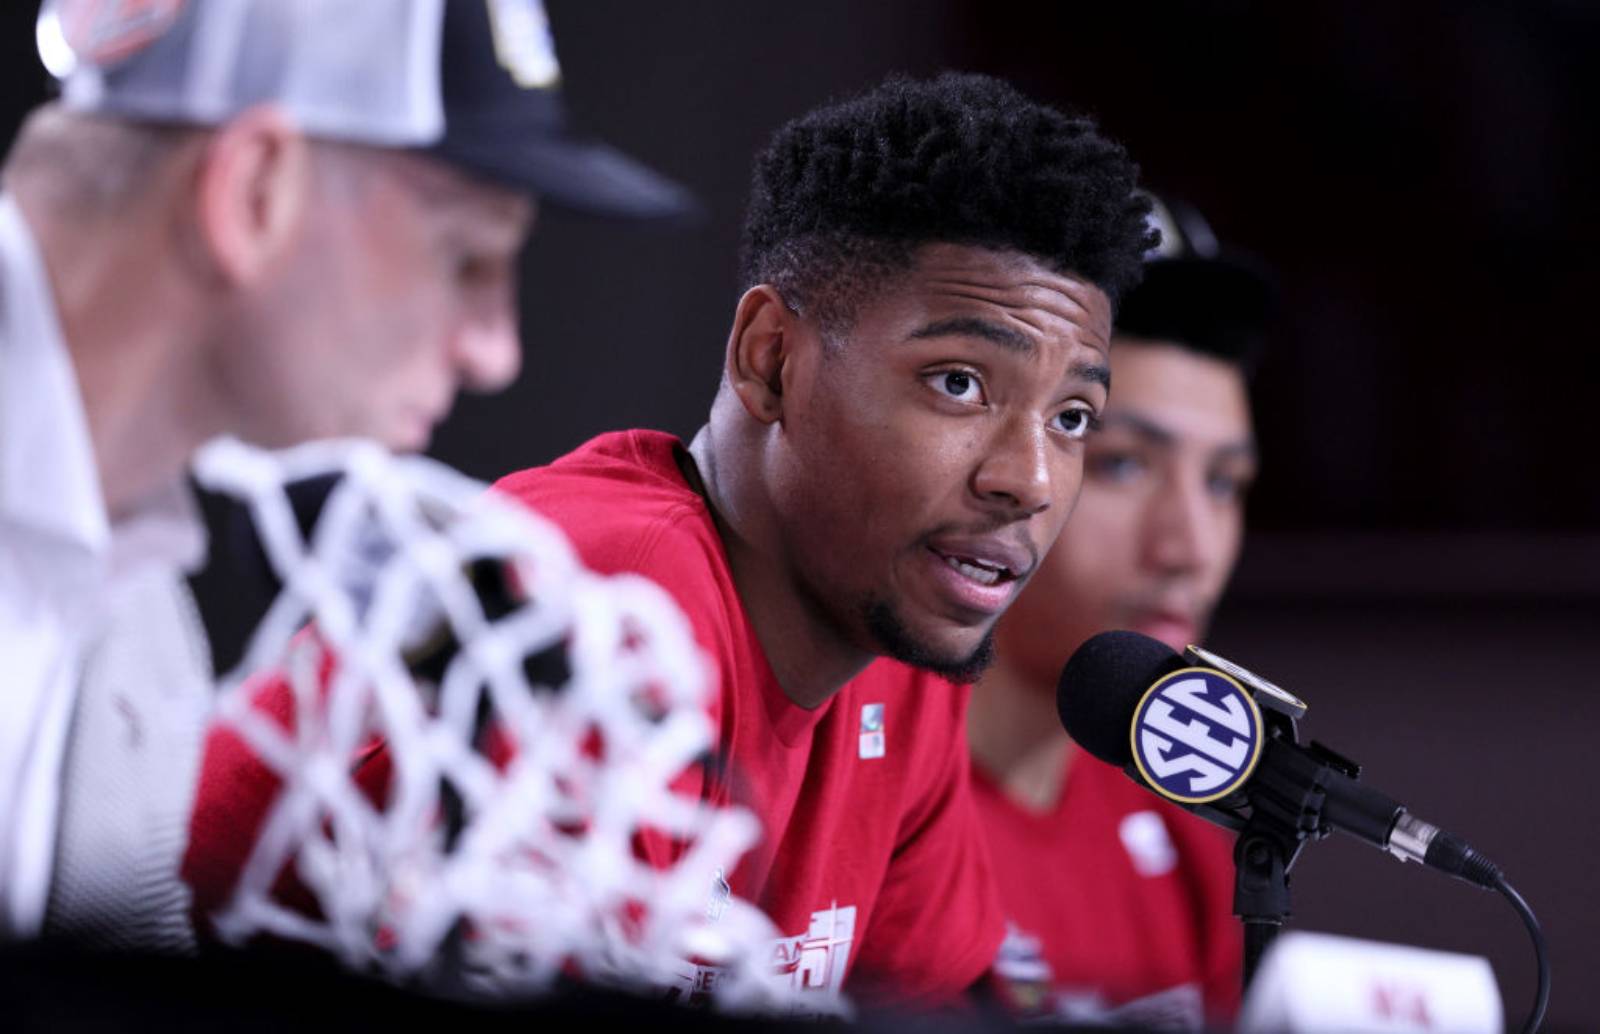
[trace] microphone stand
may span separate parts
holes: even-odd
[[[1199,805],[1191,810],[1238,832],[1234,855],[1236,873],[1234,911],[1244,925],[1244,989],[1249,990],[1261,959],[1292,912],[1288,873],[1307,842],[1328,836],[1333,830],[1324,815],[1328,782],[1341,775],[1353,780],[1360,775],[1359,765],[1314,741],[1306,748],[1297,747],[1294,719],[1280,712],[1263,709],[1268,734],[1261,762],[1247,790],[1211,805]],[[1247,804],[1248,818],[1239,817]]]
[[[1304,844],[1304,840],[1286,836],[1275,822],[1256,823],[1252,820],[1240,834],[1234,849],[1235,874],[1234,911],[1243,924],[1243,981],[1246,992],[1252,984],[1261,959],[1291,913],[1288,871]]]

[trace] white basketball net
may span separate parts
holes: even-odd
[[[602,577],[583,568],[559,529],[456,472],[423,458],[397,458],[368,443],[317,443],[277,454],[222,440],[203,450],[195,469],[203,484],[248,502],[268,558],[284,585],[236,671],[226,679],[218,713],[282,781],[232,899],[213,920],[221,936],[239,943],[261,933],[318,944],[357,969],[447,990],[518,996],[547,990],[559,976],[638,989],[686,987],[697,972],[715,974],[712,1002],[736,1010],[788,1010],[792,993],[766,962],[779,931],[752,904],[729,896],[722,878],[759,836],[758,821],[745,809],[713,807],[670,790],[672,781],[706,755],[715,743],[705,708],[710,674],[685,618],[662,589],[637,576]],[[289,482],[341,473],[309,538],[301,534],[284,488]],[[384,803],[375,804],[353,780],[353,758],[380,736],[394,764]],[[519,601],[504,614],[488,613],[468,570],[486,561],[493,571],[512,571]],[[665,870],[638,859],[632,839],[645,827],[681,839],[689,848]],[[287,684],[294,699],[289,728],[251,704],[265,672]],[[446,632],[455,639],[436,685],[406,662],[419,643]],[[289,865],[318,901],[321,919],[286,907],[273,897],[273,883]],[[523,662],[556,657],[566,683],[541,686]],[[486,727],[510,749],[492,761],[480,744]]]

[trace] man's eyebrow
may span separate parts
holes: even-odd
[[[1157,445],[1169,445],[1177,439],[1173,432],[1156,421],[1135,413],[1123,412],[1114,412],[1101,416],[1101,428],[1126,428],[1139,437]]]
[[[975,337],[992,343],[1013,352],[1032,353],[1037,347],[1034,339],[1008,326],[972,316],[957,316],[933,322],[912,332],[910,338],[914,340],[948,336],[959,337]],[[1081,361],[1073,365],[1070,371],[1074,377],[1101,385],[1110,390],[1110,369],[1105,364],[1088,361]]]
[[[1115,412],[1101,416],[1100,428],[1126,428],[1138,436],[1156,445],[1169,446],[1177,442],[1177,434],[1157,421],[1137,413]],[[1218,458],[1238,456],[1255,461],[1257,454],[1253,437],[1224,444],[1214,449]]]
[[[1106,364],[1089,361],[1081,361],[1076,363],[1071,367],[1070,372],[1074,377],[1100,385],[1109,392],[1111,385],[1111,370]]]
[[[913,340],[948,336],[977,337],[1013,351],[1030,352],[1036,348],[1033,339],[1012,328],[973,316],[958,316],[932,322],[914,331],[910,336]]]

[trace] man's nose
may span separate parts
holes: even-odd
[[[1054,501],[1055,486],[1052,478],[1049,433],[1041,422],[1015,418],[1008,422],[989,444],[973,476],[973,490],[980,499],[1003,506],[1021,516],[1029,516],[1047,509]]]
[[[491,314],[463,320],[456,330],[451,346],[451,358],[465,388],[480,392],[493,392],[504,388],[514,380],[520,370],[521,360],[521,341],[514,307],[507,305]]]
[[[1215,507],[1202,478],[1190,477],[1177,473],[1163,480],[1151,502],[1144,531],[1147,558],[1159,569],[1169,572],[1190,572],[1202,570],[1211,559],[1218,542]]]

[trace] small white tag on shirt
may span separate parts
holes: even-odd
[[[862,706],[859,742],[859,758],[864,759],[882,758],[885,753],[884,715],[884,703],[869,703]]]
[[[1165,824],[1159,815],[1153,811],[1143,810],[1126,815],[1119,825],[1119,836],[1134,868],[1143,877],[1158,877],[1171,872],[1178,863],[1178,855]]]

